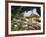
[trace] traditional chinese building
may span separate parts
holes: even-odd
[[[29,20],[28,23],[29,24],[35,23],[39,23],[40,21],[39,17],[40,19],[40,15],[36,12],[36,8],[33,8],[35,9],[28,11],[30,12],[25,12],[25,17]],[[28,16],[28,14],[29,14],[29,15]]]

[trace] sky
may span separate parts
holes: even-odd
[[[11,12],[15,14],[17,12],[15,11],[20,11],[22,13],[23,12],[24,13],[24,17],[32,15],[32,11],[33,13],[34,14],[38,16],[41,15],[40,11],[40,7],[35,7],[23,6],[11,6]]]

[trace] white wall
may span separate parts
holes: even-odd
[[[5,37],[4,33],[5,34],[5,0],[0,0],[0,37]],[[44,35],[28,35],[28,36],[18,36],[18,37],[46,37],[46,33]],[[20,0],[21,1],[45,2],[45,0]],[[16,37],[15,35],[14,37]],[[45,8],[46,9],[46,8]],[[46,11],[45,11],[46,12]],[[45,13],[46,14],[46,13]],[[45,16],[46,16],[46,15]],[[46,20],[46,19],[45,19]],[[46,27],[46,26],[45,27]]]
[[[4,21],[5,17],[5,11],[4,7],[6,7],[4,5],[5,1],[4,0],[0,0],[0,37],[4,37],[5,32],[4,28],[5,30],[5,19]]]

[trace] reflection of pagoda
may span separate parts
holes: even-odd
[[[37,12],[35,7],[34,9],[27,12],[25,12],[24,17],[28,18],[29,19],[28,23],[30,24],[33,23],[39,23],[36,21],[34,21],[40,18],[40,16]],[[28,16],[28,14],[29,14],[29,15]]]

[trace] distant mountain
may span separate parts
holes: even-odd
[[[24,17],[35,16],[40,16],[36,10],[36,8],[34,8],[34,9],[26,12],[25,10],[24,15]]]

